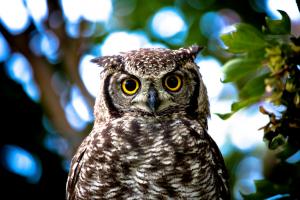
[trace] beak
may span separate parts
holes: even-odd
[[[152,86],[150,86],[148,93],[148,97],[147,102],[148,106],[152,112],[155,112],[159,106],[160,105],[160,101],[159,99],[157,90]]]

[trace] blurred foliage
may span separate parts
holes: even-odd
[[[300,150],[300,37],[296,38],[290,34],[291,30],[291,21],[287,14],[283,11],[279,11],[282,16],[281,20],[273,20],[266,16],[266,23],[261,32],[249,24],[242,23],[235,25],[235,30],[231,32],[224,34],[221,37],[227,48],[228,52],[233,53],[234,57],[224,65],[225,78],[223,82],[231,82],[235,84],[238,90],[239,100],[231,105],[231,113],[222,114],[218,114],[222,119],[226,119],[241,109],[249,107],[260,102],[269,102],[273,106],[273,110],[268,110],[262,106],[259,108],[261,113],[269,116],[270,121],[262,128],[264,131],[264,140],[270,149],[276,151],[276,164],[272,166],[273,173],[268,176],[263,180],[258,180],[255,182],[256,188],[256,193],[248,195],[243,195],[244,199],[265,199],[279,194],[283,195],[277,199],[300,199],[300,193],[299,189],[300,181],[300,165],[299,161],[292,164],[285,161],[295,153]]]

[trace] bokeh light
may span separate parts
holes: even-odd
[[[81,12],[80,6],[81,0],[62,0],[60,1],[62,6],[63,12],[68,21],[73,22],[73,23],[78,21],[80,19],[82,10]]]
[[[199,25],[200,25],[200,29],[203,35],[209,38],[213,37],[214,38],[219,37],[220,32],[225,25],[226,25],[223,19],[223,17],[216,12],[207,12],[201,17]]]
[[[30,153],[24,149],[20,147],[13,145],[5,145],[1,149],[0,148],[1,152],[2,163],[5,168],[13,173],[15,173],[26,178],[29,183],[36,183],[40,180],[42,172],[40,161]]]
[[[209,56],[204,57],[200,57],[197,61],[197,65],[200,67],[200,71],[204,82],[207,88],[209,98],[210,102],[210,107],[211,113],[222,112],[227,112],[223,110],[225,109],[219,110],[222,108],[230,108],[231,101],[219,101],[218,98],[223,88],[223,84],[221,82],[223,75],[222,71],[221,64],[215,57]],[[223,152],[223,148],[225,144],[227,135],[228,123],[218,117],[214,114],[212,114],[210,119],[208,122],[208,127],[209,133],[216,142]]]
[[[0,31],[0,62],[1,62],[5,61],[8,57],[10,53],[10,49],[9,45],[1,33]]]
[[[89,1],[83,0],[85,1],[82,1],[80,5],[81,5],[82,15],[84,19],[94,22],[103,22],[109,19],[110,16],[112,12],[112,4],[111,0],[87,0]]]
[[[280,105],[280,106],[272,104],[273,103],[267,102],[263,102],[261,103],[264,108],[267,112],[271,112],[277,117],[281,117],[282,113],[286,110],[286,106]]]
[[[82,120],[78,114],[77,113],[71,102],[68,102],[64,107],[65,114],[68,122],[73,129],[77,131],[81,131],[86,127],[87,123],[86,121]]]
[[[238,178],[238,182],[235,187],[234,190],[234,195],[235,199],[242,199],[241,193],[245,194],[249,194],[255,192],[255,187],[254,182],[255,180],[259,180],[263,178],[262,171],[262,163],[261,159],[258,158],[253,156],[248,156],[241,161],[237,167],[236,171],[236,175]]]
[[[85,55],[81,58],[79,66],[79,73],[82,80],[86,88],[90,94],[94,97],[96,97],[98,93],[99,89],[100,80],[100,76],[101,68],[99,67],[95,64],[91,62],[91,58],[92,59],[95,57],[91,55]]]
[[[112,4],[111,0],[61,0],[61,4],[64,12],[64,14],[69,21],[73,23],[76,23],[82,18],[92,22],[103,22],[107,21],[110,17],[112,13]]]
[[[85,98],[82,94],[80,90],[77,86],[73,86],[71,89],[71,103],[75,110],[77,114],[81,119],[82,120],[87,122],[91,122],[93,119],[93,114],[92,109],[88,104]]]
[[[211,56],[206,56],[208,57],[202,57],[196,64],[200,67],[200,71],[202,75],[203,80],[206,85],[210,99],[211,100],[219,95],[222,89],[223,85],[221,81],[222,79],[223,81],[223,74],[221,66],[222,65],[220,61],[219,61],[215,58]]]
[[[62,137],[55,133],[49,133],[44,139],[44,146],[49,150],[53,152],[62,156],[66,156],[66,155],[69,151],[69,149],[70,147],[68,142]]]
[[[300,150],[298,150],[298,151],[288,158],[287,159],[286,161],[291,164],[294,164],[300,162]]]
[[[227,121],[225,121],[218,117],[215,113],[225,113],[229,112],[230,106],[232,102],[232,100],[223,101],[219,101],[215,99],[213,99],[210,103],[211,118],[208,121],[208,132],[210,135],[215,141],[220,148],[222,153],[228,153],[228,149],[230,152],[231,150],[226,147],[228,142],[228,134],[229,134],[228,130],[231,125],[232,124]]]
[[[42,55],[41,43],[42,35],[41,33],[37,32],[33,34],[32,35],[32,36],[29,42],[29,45],[30,49],[35,55],[40,56]]]
[[[58,53],[60,42],[55,34],[51,31],[42,31],[40,32],[36,32],[31,38],[29,45],[32,52],[37,55],[42,55],[46,57],[50,62],[55,62],[58,58]]]
[[[67,33],[69,37],[74,38],[78,38],[80,35],[80,29],[79,24],[80,26],[79,22],[73,22],[75,23],[67,21],[66,23],[65,30],[66,28],[66,33]]]
[[[78,87],[76,85],[72,85],[74,86],[71,86],[70,91],[69,98],[66,97],[67,91],[63,91],[61,97],[61,104],[64,109],[66,117],[67,120],[71,127],[77,131],[82,131],[87,125],[87,124],[93,120],[93,115],[92,108],[90,108],[85,98],[82,94]]]
[[[256,108],[251,108],[251,112],[248,108],[248,110],[244,110],[237,113],[228,120],[231,121],[231,126],[229,127],[230,137],[233,144],[237,147],[242,150],[249,150],[256,147],[259,144],[263,145],[263,130],[257,130],[261,127],[262,127],[268,123],[268,116],[262,115],[258,110],[258,106],[253,106]],[[244,123],[239,123],[242,122]]]
[[[105,38],[101,47],[101,55],[113,55],[117,54],[121,52],[124,52],[135,49],[138,49],[147,45],[149,42],[148,38],[145,33],[141,31],[131,32],[122,31],[120,32],[115,32],[111,33]]]
[[[221,17],[223,22],[220,24],[224,25],[219,28],[221,29],[218,29],[219,34],[223,34],[230,31],[234,28],[234,25],[241,22],[241,19],[238,13],[235,11],[231,9],[225,8],[227,9],[222,9],[218,11],[218,15]]]
[[[3,0],[0,0],[0,20],[9,32],[14,35],[22,33],[29,25],[29,16],[26,8],[23,1],[21,0],[11,0],[7,1]]]
[[[163,38],[167,38],[173,36],[182,30],[186,26],[184,21],[180,15],[178,10],[174,8],[165,8],[160,10],[154,15],[154,16],[152,20],[152,25],[154,33]]]
[[[186,37],[187,31],[187,25],[185,21],[184,20],[182,13],[176,8],[170,7],[166,7],[161,9],[155,14],[151,20],[151,30],[154,35],[159,38],[163,39],[167,42],[173,44],[182,44]]]
[[[29,12],[38,30],[42,30],[44,29],[43,25],[43,21],[48,17],[48,10],[47,1],[45,0],[37,0],[39,1],[33,0],[26,0],[26,5]]]
[[[33,73],[32,75],[32,70],[30,65],[26,58],[21,54],[17,53],[14,53],[10,58],[8,62],[7,63],[6,67],[8,74],[12,79],[21,84],[25,84],[30,81],[31,78],[32,80]]]
[[[49,59],[49,61],[58,59],[57,58],[57,53],[59,46],[59,41],[55,34],[54,33],[50,31],[47,31],[42,35],[40,43],[41,52]]]
[[[9,77],[17,82],[22,85],[24,90],[31,99],[35,101],[39,101],[40,97],[40,93],[39,89],[34,80],[32,71],[30,63],[28,61],[22,54],[18,53],[14,53],[6,63],[5,68],[6,66],[6,71]]]
[[[265,199],[266,200],[274,200],[287,199],[285,198],[289,199],[290,198],[287,198],[291,196],[288,194],[279,194]]]

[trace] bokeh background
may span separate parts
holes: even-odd
[[[1,134],[0,145],[0,181],[1,199],[65,199],[65,185],[71,157],[79,144],[92,128],[93,122],[93,106],[98,90],[100,68],[89,62],[92,58],[144,47],[156,47],[177,48],[194,44],[204,45],[205,49],[196,59],[208,89],[212,113],[229,113],[231,103],[237,99],[235,86],[223,83],[222,64],[232,56],[224,50],[226,48],[219,38],[220,34],[232,30],[232,25],[241,22],[249,23],[259,28],[263,25],[265,16],[276,18],[280,16],[276,9],[286,10],[292,21],[292,33],[298,37],[300,33],[300,16],[295,0],[163,0],[50,0],[0,0],[0,130]],[[267,150],[262,140],[264,132],[257,130],[268,122],[268,118],[258,113],[258,105],[239,112],[225,122],[213,114],[209,122],[209,132],[221,149],[231,176],[232,199],[241,199],[240,191],[245,194],[255,192],[253,180],[261,179],[268,174],[268,169],[272,164],[272,153]],[[264,107],[272,106],[264,103]]]

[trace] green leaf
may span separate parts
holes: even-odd
[[[256,59],[250,58],[238,58],[230,60],[223,66],[223,68],[225,75],[225,80],[222,82],[234,82],[248,75],[249,73],[254,71],[258,69],[261,65],[261,61]]]
[[[232,112],[228,113],[223,113],[225,114],[218,113],[214,113],[223,120],[225,120],[231,117],[235,112]]]
[[[258,31],[257,29],[250,25],[241,23],[235,26],[236,30],[222,35],[220,36],[225,45],[228,47],[228,51],[234,53],[242,53],[260,49],[265,48],[268,44],[266,40],[264,38],[263,34]]]
[[[290,34],[291,30],[291,21],[289,17],[286,12],[282,11],[283,10],[278,10],[280,13],[282,17],[282,19],[278,20],[273,20],[268,17],[266,17],[266,20],[267,30],[270,34],[277,35],[286,34]]]
[[[246,83],[242,89],[241,89],[239,94],[240,98],[244,99],[247,98],[260,97],[264,94],[265,90],[265,86],[264,82],[267,77],[269,77],[269,73],[265,73],[265,74],[259,76],[252,79]]]
[[[259,97],[252,97],[250,98],[233,103],[232,102],[231,108],[231,112],[229,113],[223,113],[225,114],[218,113],[214,113],[222,119],[225,120],[229,118],[234,114],[241,109],[251,105],[259,102],[261,98]]]
[[[231,110],[234,112],[236,112],[241,109],[251,105],[255,103],[258,103],[261,98],[257,96],[253,97],[251,97],[247,99],[236,102],[231,105]]]
[[[259,49],[252,51],[248,52],[246,56],[246,58],[259,60],[262,61],[266,58],[266,52],[265,48],[261,48],[263,49]]]

